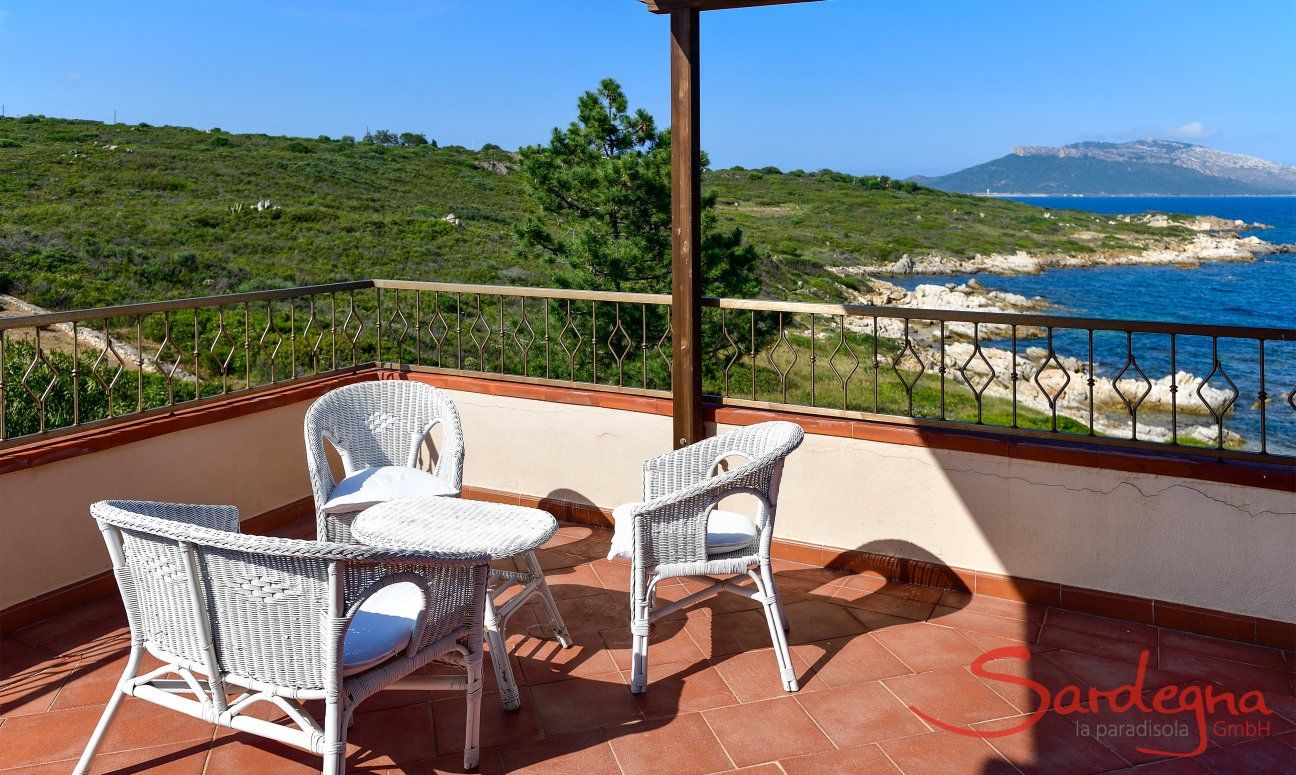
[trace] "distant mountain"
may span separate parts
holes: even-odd
[[[1296,168],[1254,157],[1218,151],[1198,145],[1164,140],[1143,140],[1125,143],[1083,142],[1061,147],[1023,146],[1014,148],[1012,154],[941,177],[914,176],[911,180],[929,187],[960,193],[1001,193],[1071,195],[1261,195],[1296,194]]]

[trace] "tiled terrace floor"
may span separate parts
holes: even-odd
[[[1096,773],[1140,767],[1139,772],[1296,772],[1296,709],[1293,654],[1034,606],[840,574],[785,562],[777,564],[802,691],[782,692],[764,622],[749,601],[727,594],[657,626],[650,654],[650,691],[635,698],[628,692],[627,566],[606,561],[607,532],[565,526],[541,555],[576,645],[570,651],[525,635],[526,609],[515,620],[510,646],[525,705],[516,713],[503,713],[488,677],[481,772],[631,773],[783,772]],[[0,639],[0,771],[67,772],[79,754],[123,665],[127,647],[121,606],[115,599],[96,602]],[[96,761],[94,772],[239,773],[309,772],[318,768],[318,758],[128,699]],[[1156,689],[1211,684],[1237,693],[1260,689],[1273,715],[1252,712],[1233,719],[1222,705],[1205,718],[1206,750],[1191,759],[1140,752],[1139,748],[1185,753],[1195,746],[1200,725],[1191,714],[1113,713],[1105,702],[1097,714],[1046,713],[1029,729],[989,740],[936,730],[908,707],[961,728],[1000,730],[1019,726],[1039,704],[1038,693],[1022,685],[974,676],[968,665],[985,650],[1016,644],[1029,648],[1030,660],[1002,659],[989,668],[1040,683],[1051,695],[1070,685],[1108,690],[1133,682],[1141,652],[1150,657],[1143,688],[1150,703]],[[366,773],[459,771],[464,701],[458,693],[386,692],[362,706],[350,734],[349,771]],[[662,589],[662,598],[679,597],[687,588],[678,582]]]

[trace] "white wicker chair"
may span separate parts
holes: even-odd
[[[354,542],[349,527],[359,513],[333,514],[322,511],[335,486],[323,443],[327,439],[340,453],[346,477],[370,467],[398,465],[415,466],[423,440],[437,423],[443,426],[440,455],[433,473],[457,492],[462,488],[464,440],[460,418],[452,400],[442,391],[421,383],[395,379],[359,383],[333,390],[316,400],[305,416],[305,436],[308,463],[317,516],[317,536],[321,541]],[[555,639],[566,649],[573,643],[548,585],[529,583],[544,574],[533,551],[520,557],[524,565],[515,571],[491,570],[492,589],[498,594],[514,584],[529,585],[526,598],[538,597],[548,615]],[[507,616],[520,609],[521,600],[506,607],[506,614],[500,615],[492,600],[488,598],[485,622],[491,653],[506,654]],[[520,696],[506,660],[491,659],[501,690],[501,700],[508,711],[520,708]]]
[[[315,401],[306,414],[305,433],[308,465],[317,515],[317,539],[351,543],[349,526],[356,514],[325,514],[322,509],[336,486],[325,453],[324,440],[328,439],[342,459],[345,477],[366,469],[383,466],[415,466],[422,446],[430,431],[439,423],[443,428],[438,460],[432,473],[457,492],[461,489],[464,454],[464,442],[460,418],[452,401],[443,391],[417,382],[400,380],[378,380],[336,388]]]
[[[276,740],[323,756],[325,774],[344,772],[347,724],[360,701],[383,689],[464,689],[468,700],[464,760],[467,769],[478,765],[483,648],[481,643],[489,560],[483,556],[454,556],[372,549],[362,546],[240,535],[236,508],[228,506],[194,506],[132,501],[104,501],[90,507],[108,547],[131,629],[131,651],[125,670],[74,772],[85,773],[123,698],[131,696],[223,726]],[[466,676],[408,676],[433,660],[450,657],[465,665]],[[260,701],[274,704],[290,718],[289,724],[271,723],[246,712]],[[322,727],[302,706],[307,699],[325,702]],[[145,651],[164,662],[164,667],[141,674],[138,666]]]
[[[644,502],[626,509],[623,517],[632,520],[633,545],[631,591],[632,671],[631,692],[640,693],[647,689],[647,657],[651,622],[721,591],[734,592],[762,603],[785,689],[797,692],[798,686],[785,638],[786,624],[771,568],[770,550],[775,518],[778,486],[785,458],[802,443],[802,428],[790,422],[768,422],[745,427],[654,458],[644,463]],[[719,553],[708,553],[708,521],[718,501],[739,493],[754,496],[758,504],[754,535],[746,545]],[[676,577],[700,577],[709,587],[660,608],[656,604],[655,588],[661,580]],[[722,463],[735,456],[747,460],[730,471],[718,471]],[[754,589],[736,583],[747,576],[754,581]],[[709,576],[732,574],[731,578],[717,581]]]

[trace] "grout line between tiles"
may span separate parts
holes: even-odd
[[[708,730],[716,740],[730,765],[730,770],[738,769],[736,764],[729,753],[723,742],[714,731],[704,713],[700,712],[698,714],[704,724],[707,726]]]
[[[929,732],[934,731],[926,721],[912,711],[909,705],[897,695],[890,687],[886,685],[885,680],[879,680],[878,683],[899,702],[901,706],[918,720]]]

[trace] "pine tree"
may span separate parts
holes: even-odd
[[[519,152],[519,166],[530,194],[544,215],[527,219],[517,230],[519,252],[543,258],[553,267],[555,284],[562,287],[629,292],[669,293],[671,266],[671,144],[669,131],[658,131],[653,117],[641,108],[631,113],[625,93],[614,79],[604,79],[596,91],[588,91],[579,98],[577,119],[564,130],[555,127],[549,145],[524,147]],[[759,291],[755,248],[745,243],[740,229],[721,231],[716,226],[715,193],[704,194],[702,205],[702,262],[706,295],[752,297]]]

